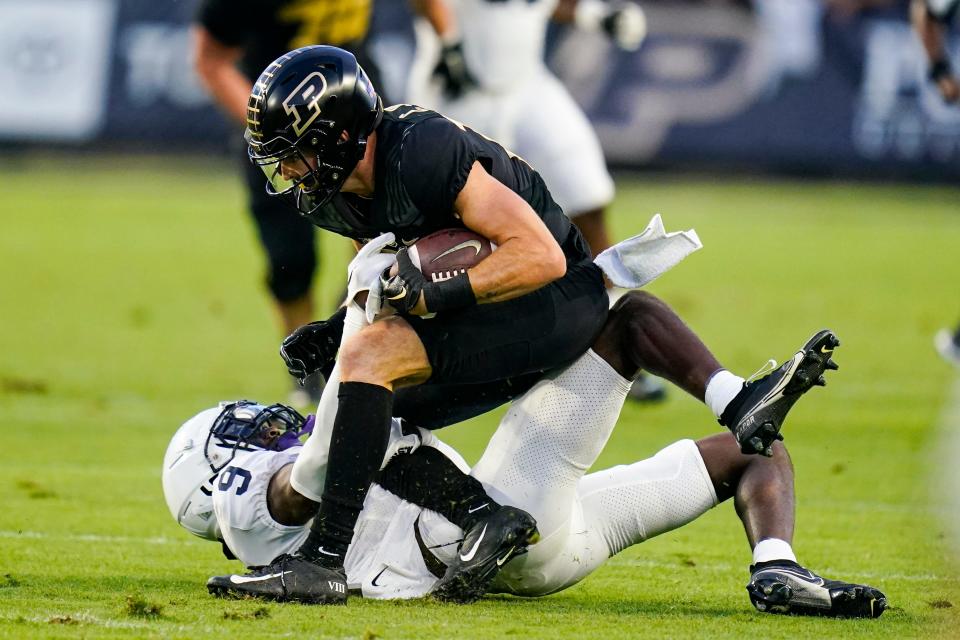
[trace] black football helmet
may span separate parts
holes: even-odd
[[[308,215],[327,203],[338,191],[364,154],[368,136],[381,121],[383,110],[382,103],[365,72],[350,52],[331,46],[307,46],[292,51],[278,58],[267,67],[254,84],[247,106],[247,127],[245,136],[251,161],[262,168],[268,179],[266,189],[269,194],[288,196],[301,214]]]

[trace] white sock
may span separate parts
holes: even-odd
[[[742,389],[745,379],[732,373],[725,369],[721,369],[712,376],[707,384],[705,392],[705,402],[715,416],[719,418],[730,402]]]
[[[765,562],[773,560],[789,560],[795,562],[797,561],[796,557],[790,544],[782,539],[772,538],[766,538],[758,542],[753,551],[753,563]]]

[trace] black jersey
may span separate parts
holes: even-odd
[[[368,30],[371,12],[371,0],[202,0],[197,11],[197,21],[219,41],[226,45],[241,47],[244,51],[238,68],[251,80],[257,78],[266,66],[287,51],[311,44],[330,44],[349,50],[356,55],[361,48],[360,44]]]
[[[486,171],[525,200],[541,218],[566,255],[568,262],[578,262],[590,258],[590,253],[579,232],[554,201],[542,179],[523,159],[510,153],[497,143],[433,111],[410,105],[396,105],[385,110],[383,118],[377,130],[374,164],[374,193],[371,199],[347,193],[337,194],[331,203],[306,217],[317,226],[363,242],[386,232],[394,232],[404,245],[440,229],[465,226],[454,212],[454,203],[465,184],[474,162],[479,162]]]

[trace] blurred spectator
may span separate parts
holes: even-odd
[[[365,53],[365,41],[371,17],[371,0],[201,0],[194,29],[194,63],[199,77],[219,105],[238,125],[237,141],[246,125],[246,109],[253,82],[269,63],[287,51],[311,44],[331,44],[352,51],[376,83],[376,69]],[[314,306],[311,287],[317,264],[314,226],[280,199],[266,196],[263,171],[248,161],[243,145],[243,163],[250,208],[268,259],[266,280],[280,318],[281,328],[284,336],[314,319]],[[295,384],[289,402],[298,408],[317,403],[323,382],[322,376],[305,381],[303,388]]]

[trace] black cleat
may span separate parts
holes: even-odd
[[[770,613],[855,618],[878,618],[888,606],[884,593],[870,586],[825,579],[789,560],[776,560],[751,566],[751,579],[746,588],[752,603],[759,612]]]
[[[472,527],[465,535],[454,561],[431,592],[436,599],[464,604],[476,601],[483,596],[502,566],[511,559],[526,552],[528,545],[536,542],[539,538],[535,520],[529,513],[514,507],[504,506]]]
[[[767,456],[772,455],[772,445],[775,440],[783,440],[780,432],[785,417],[798,398],[812,387],[826,385],[825,371],[840,368],[831,358],[833,351],[840,343],[835,334],[828,330],[820,330],[802,348],[780,367],[758,379],[748,381],[720,416],[720,424],[728,427],[733,433],[744,454],[758,453]]]
[[[299,555],[283,554],[272,561],[269,565],[251,568],[251,572],[243,575],[214,576],[207,581],[207,589],[213,596],[241,598],[250,597],[281,602],[298,602],[316,604],[347,604],[347,582],[344,572],[331,569],[318,565]]]

